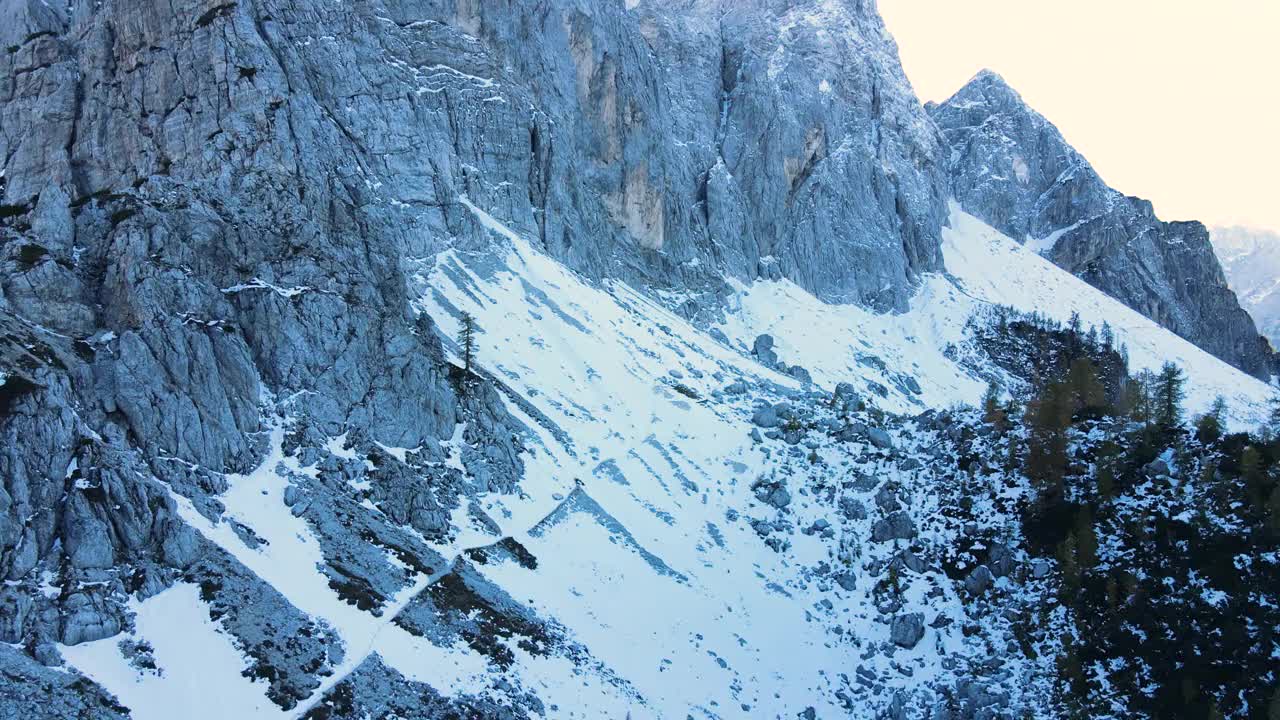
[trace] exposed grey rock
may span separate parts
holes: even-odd
[[[809,535],[821,534],[825,537],[830,529],[830,523],[826,519],[820,518],[816,520],[808,527],[803,530],[804,534]]]
[[[84,591],[73,593],[63,602],[63,614],[60,641],[68,646],[109,637],[119,632],[124,626],[125,611],[121,604],[108,593],[97,589],[88,589]]]
[[[388,666],[375,654],[363,662],[354,672],[328,692],[307,716],[337,720],[358,720],[371,717],[453,717],[480,720],[516,720],[545,715],[545,709],[535,697],[517,693],[518,701],[514,703],[503,703],[480,697],[457,696],[448,689],[439,689],[406,678],[393,668]]]
[[[923,466],[923,462],[919,459],[914,457],[909,457],[901,460],[898,464],[899,469],[906,471],[918,470]]]
[[[770,335],[766,334],[762,334],[755,339],[753,346],[753,353],[761,363],[769,367],[775,367],[778,363],[778,357],[776,353],[773,349],[774,343],[774,338]]]
[[[863,503],[859,500],[855,498],[845,496],[840,498],[840,508],[842,513],[847,519],[854,520],[863,519],[867,517],[867,512]]]
[[[797,365],[787,367],[786,372],[789,375],[799,381],[806,384],[812,384],[812,379],[811,374],[804,368]]]
[[[889,483],[885,483],[876,494],[874,498],[877,506],[883,511],[887,513],[891,513],[898,510],[902,507],[897,497],[896,491],[891,487]]]
[[[866,492],[876,488],[879,483],[876,477],[857,470],[853,470],[851,481],[848,481],[847,486],[852,489],[861,492]]]
[[[441,646],[449,646],[457,642],[465,643],[499,667],[510,667],[516,656],[507,644],[514,644],[530,654],[543,655],[573,651],[583,653],[584,649],[572,645],[564,636],[563,630],[543,619],[486,579],[467,561],[459,560],[425,591],[417,596],[395,620],[396,624],[413,635],[424,637]]]
[[[990,548],[988,552],[988,560],[986,565],[990,570],[992,575],[997,578],[1008,576],[1013,572],[1015,565],[1014,553],[1005,544],[995,543]]]
[[[205,546],[201,561],[185,572],[181,580],[199,585],[202,599],[208,603],[210,615],[235,639],[249,660],[246,675],[268,682],[267,696],[283,708],[289,708],[309,696],[320,683],[320,674],[329,672],[343,660],[346,651],[336,633],[328,626],[311,618],[294,607],[277,591],[246,569],[220,549]]]
[[[914,538],[917,533],[914,521],[905,511],[900,510],[892,513],[874,524],[872,530],[872,541],[877,542],[884,542],[892,540],[902,540]]]
[[[754,414],[752,418],[752,422],[759,427],[770,428],[778,427],[781,423],[778,413],[774,406],[765,406],[758,409]]]
[[[986,565],[979,565],[966,576],[964,583],[965,589],[970,595],[977,596],[982,594],[990,587],[994,580],[992,571]]]
[[[866,436],[869,442],[874,446],[881,449],[892,449],[894,445],[892,440],[886,431],[880,428],[871,427],[866,430]]]
[[[919,612],[897,615],[891,622],[891,640],[894,644],[907,649],[913,649],[924,636],[924,614]]]
[[[1170,473],[1170,469],[1167,463],[1162,458],[1156,458],[1147,464],[1143,469],[1145,473],[1150,477],[1167,477]]]
[[[0,720],[26,720],[38,718],[91,718],[95,720],[124,720],[131,717],[129,709],[119,704],[114,698],[80,676],[62,670],[43,667],[31,658],[6,644],[0,644],[0,677],[5,678],[0,690]]]
[[[909,549],[903,551],[899,554],[898,558],[907,568],[917,573],[925,573],[928,567],[924,560],[914,552]]]
[[[948,165],[956,200],[968,211],[1014,239],[1034,243],[1056,264],[1227,362],[1257,377],[1268,378],[1273,368],[1272,352],[1229,287],[1210,243],[1208,230],[1198,222],[1161,222],[1149,202],[1113,191],[1047,119],[1035,112],[997,74],[984,70],[943,104],[929,106],[930,115],[940,127],[951,149]]]
[[[753,492],[758,500],[779,510],[786,508],[792,501],[791,495],[783,483],[761,479],[752,486]]]

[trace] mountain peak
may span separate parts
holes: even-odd
[[[984,68],[977,73],[966,85],[996,85],[1009,88],[1008,84],[1001,75],[989,68]]]
[[[944,103],[927,109],[951,149],[949,170],[954,194],[963,208],[1012,238],[1029,240],[1032,246],[1068,270],[1129,305],[1160,319],[1163,325],[1249,373],[1263,378],[1270,373],[1270,351],[1259,342],[1256,327],[1224,284],[1221,268],[1213,253],[1206,230],[1200,223],[1165,223],[1155,215],[1151,202],[1126,195],[1110,187],[1049,120],[1032,108],[998,73],[983,69]],[[1181,293],[1184,286],[1215,289],[1194,299]],[[1148,279],[1170,276],[1170,283]]]
[[[941,105],[950,106],[973,107],[976,103],[1004,106],[1014,105],[1029,109],[1018,92],[999,74],[993,70],[983,68]]]

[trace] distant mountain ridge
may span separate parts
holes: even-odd
[[[1239,298],[1242,305],[1252,316],[1260,331],[1274,347],[1280,347],[1280,233],[1263,229],[1233,226],[1229,227],[1216,227],[1211,230],[1211,237],[1215,251],[1221,263],[1229,285]]]
[[[1070,145],[1054,125],[1033,109],[996,73],[985,69],[945,102],[925,106],[949,145],[948,168],[954,196],[967,211],[1045,255],[1058,265],[1231,364],[1261,379],[1273,373],[1274,355],[1229,287],[1210,244],[1208,230],[1199,222],[1164,222],[1156,216],[1149,201],[1125,195],[1107,185],[1084,157]]]

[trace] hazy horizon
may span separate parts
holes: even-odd
[[[944,101],[984,67],[999,73],[1038,111],[1047,117],[1115,189],[1151,200],[1162,220],[1198,220],[1209,226],[1241,226],[1280,232],[1280,137],[1275,130],[1280,112],[1280,85],[1274,77],[1280,66],[1280,44],[1273,40],[1280,27],[1280,3],[1231,0],[1213,4],[1170,4],[1147,0],[1119,3],[1085,0],[1066,6],[1011,0],[953,3],[930,0],[879,0],[880,11],[898,44],[905,70],[922,101]]]

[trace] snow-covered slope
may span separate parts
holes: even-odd
[[[418,309],[436,320],[447,345],[457,333],[461,312],[473,314],[480,329],[477,364],[503,384],[508,410],[529,428],[519,495],[483,494],[479,506],[498,528],[454,518],[467,531],[432,547],[441,561],[432,573],[399,565],[403,588],[376,617],[341,601],[317,569],[324,562],[309,525],[289,511],[287,477],[314,476],[315,470],[282,453],[279,432],[272,434],[273,452],[255,473],[231,478],[221,500],[239,527],[211,523],[182,498],[175,498],[184,519],[331,631],[345,650],[311,696],[288,713],[265,701],[265,684],[240,677],[245,667],[193,586],[179,584],[141,603],[131,641],[149,643],[160,672],[141,669],[116,651],[118,637],[62,649],[70,663],[132,706],[138,720],[162,717],[198,677],[204,690],[230,699],[243,717],[301,716],[342,680],[373,662],[448,696],[505,699],[522,692],[537,695],[546,717],[791,717],[811,706],[818,717],[859,716],[905,692],[960,672],[942,658],[980,659],[985,641],[962,634],[962,623],[936,622],[918,645],[895,644],[899,617],[964,618],[966,611],[953,581],[928,569],[906,591],[892,623],[878,606],[872,582],[833,584],[829,567],[854,561],[881,569],[899,554],[897,543],[872,543],[874,515],[836,512],[800,483],[791,484],[785,503],[760,491],[783,468],[838,485],[852,477],[875,478],[907,496],[922,538],[942,548],[950,541],[938,521],[939,488],[919,469],[920,438],[892,437],[914,463],[876,454],[869,444],[777,448],[751,437],[753,412],[804,391],[799,381],[755,362],[749,350],[758,334],[771,333],[782,361],[807,368],[822,388],[846,382],[886,411],[908,414],[978,400],[985,385],[958,357],[969,317],[996,303],[1064,320],[1077,311],[1085,325],[1109,322],[1137,368],[1177,361],[1190,376],[1188,409],[1198,411],[1222,394],[1241,428],[1261,420],[1269,387],[1226,365],[954,207],[943,241],[948,274],[927,277],[904,314],[876,314],[853,306],[827,305],[785,280],[739,287],[719,328],[697,327],[622,282],[593,285],[540,252],[483,208],[459,199],[505,251],[469,254],[454,249],[417,262]],[[513,662],[502,668],[459,640],[411,634],[396,621],[421,592],[441,582],[442,570],[507,535],[537,561],[520,563],[500,553],[465,570],[564,631],[579,654],[531,653],[523,643],[506,642]],[[996,682],[1011,696],[1049,697],[1032,681],[1046,670],[1026,660]],[[782,522],[798,531],[782,546],[765,543],[770,526]],[[189,627],[190,643],[173,644],[174,623]],[[216,718],[230,705],[194,705]],[[1002,643],[1014,642],[998,624],[988,631]],[[330,444],[335,456],[349,452],[340,438]],[[396,458],[421,450],[388,448]],[[245,533],[266,542],[249,548]]]
[[[773,333],[782,360],[807,367],[822,385],[858,379],[888,386],[885,408],[903,412],[918,408],[976,402],[984,386],[946,355],[946,347],[964,342],[964,327],[970,316],[987,306],[1004,305],[1066,323],[1075,311],[1085,328],[1109,323],[1128,351],[1132,369],[1158,369],[1167,360],[1181,365],[1189,376],[1187,410],[1201,413],[1219,394],[1227,400],[1232,420],[1241,428],[1253,428],[1263,419],[1270,392],[1267,385],[1229,366],[1091,286],[953,205],[950,226],[944,230],[944,252],[948,275],[928,277],[905,314],[874,314],[855,307],[822,304],[786,282],[759,283],[743,289],[725,329],[730,336],[747,345],[757,333]],[[904,391],[894,382],[895,372],[914,376],[923,390],[918,396]]]

